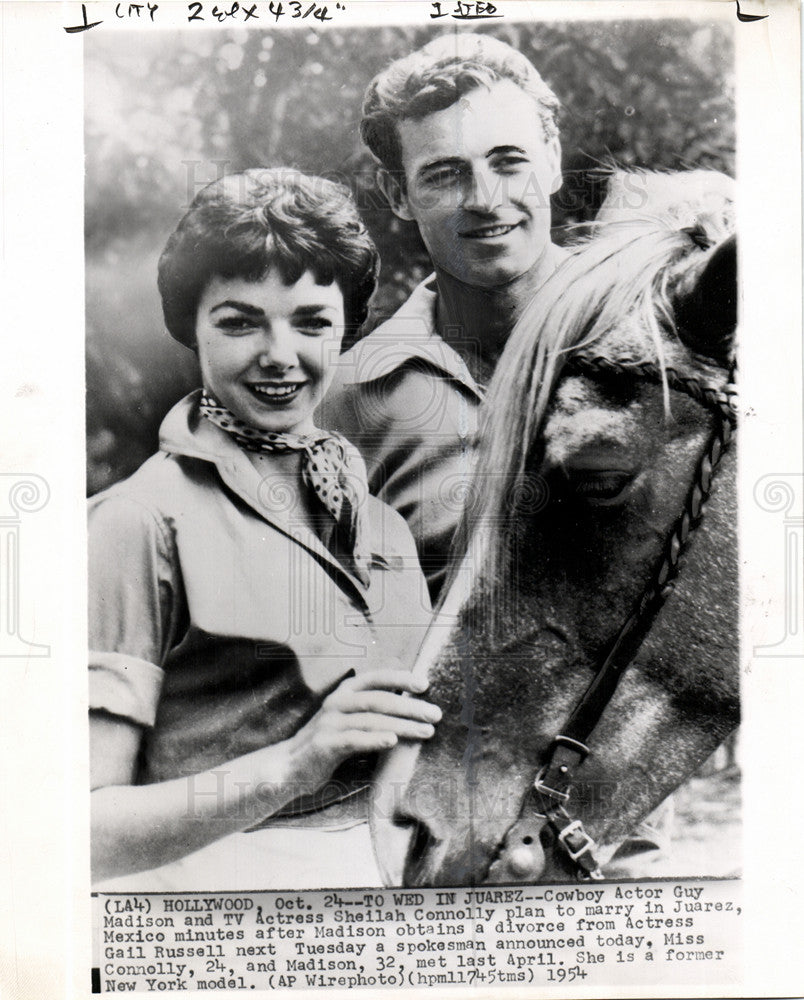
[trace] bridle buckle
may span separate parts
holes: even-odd
[[[562,791],[544,783],[544,779],[546,775],[546,769],[542,769],[537,775],[533,783],[533,791],[537,799],[537,804],[542,805],[538,800],[538,796],[555,803],[563,804],[567,802],[570,796],[569,792]],[[546,815],[540,811],[539,815]]]
[[[588,852],[592,856],[596,847],[596,843],[585,830],[580,820],[576,819],[568,824],[556,837],[570,859],[575,863],[584,854]],[[568,842],[569,838],[573,838],[573,846]]]

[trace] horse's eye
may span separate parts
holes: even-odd
[[[633,473],[617,470],[569,470],[566,474],[567,491],[570,497],[579,501],[584,501],[603,506],[615,505],[624,499],[634,478]]]

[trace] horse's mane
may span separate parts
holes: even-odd
[[[629,361],[652,360],[664,368],[661,327],[673,328],[670,282],[680,263],[700,251],[699,237],[715,243],[723,236],[717,223],[709,233],[703,217],[692,227],[679,228],[679,220],[662,213],[631,216],[594,225],[591,234],[571,249],[570,254],[527,306],[513,330],[494,375],[480,413],[481,432],[478,459],[457,543],[463,552],[470,550],[478,579],[489,589],[503,584],[511,533],[522,497],[539,497],[539,488],[528,481],[528,472],[539,467],[538,447],[548,407],[564,365],[573,354],[587,350],[625,323],[641,337],[629,344]]]
[[[699,169],[678,172],[635,169],[626,170],[614,168],[609,170],[605,197],[596,216],[595,223],[628,221],[636,213],[643,218],[656,218],[678,229],[700,225],[716,243],[731,234],[735,227],[735,182],[731,177],[719,171]]]

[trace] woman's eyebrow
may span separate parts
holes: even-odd
[[[260,316],[264,315],[264,311],[260,308],[250,303],[227,299],[225,301],[218,303],[210,309],[210,315],[221,309],[228,308],[232,308],[253,316]]]
[[[323,304],[318,305],[312,304],[307,305],[299,305],[294,310],[294,316],[301,316],[317,314],[333,308],[335,306]]]

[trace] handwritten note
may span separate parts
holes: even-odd
[[[430,5],[435,9],[429,14],[431,19],[450,17],[457,20],[476,20],[503,17],[494,4],[483,0],[475,0],[475,2],[466,2],[466,0],[459,0],[451,10],[444,9],[447,5],[441,2],[434,2]]]
[[[222,3],[213,3],[206,0],[195,0],[186,4],[186,23],[203,22],[207,24],[231,22],[242,23],[253,20],[263,20],[276,23],[282,20],[306,20],[322,22],[331,22],[337,13],[346,11],[346,3],[339,0],[333,4],[307,0],[269,0],[265,2],[242,3],[238,0]],[[156,22],[160,5],[150,0],[143,2],[118,2],[113,6],[109,4],[108,19],[137,21],[143,23]],[[81,33],[102,25],[105,19],[88,20],[87,4],[81,3],[81,22],[63,28],[69,34]],[[461,5],[486,7],[491,5],[481,3],[477,5]],[[96,10],[101,4],[93,4]]]

